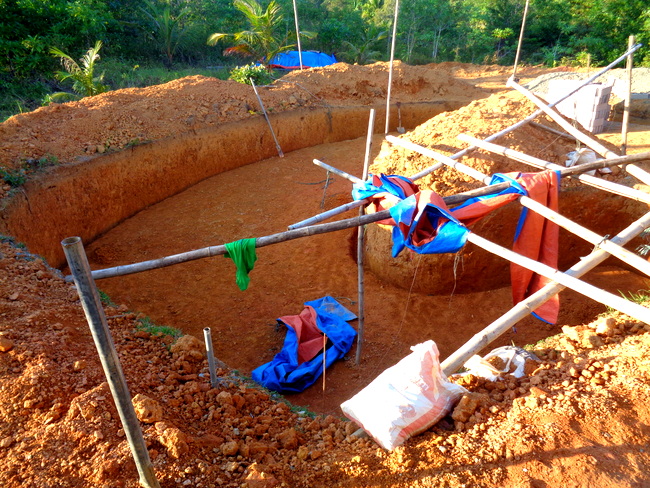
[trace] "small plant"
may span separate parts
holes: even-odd
[[[77,94],[77,98],[88,96],[93,96],[104,92],[109,88],[103,84],[104,73],[97,76],[95,74],[96,63],[100,59],[99,52],[102,46],[102,41],[97,41],[94,47],[90,48],[80,60],[81,65],[75,61],[72,57],[55,47],[50,49],[51,54],[60,59],[65,71],[58,71],[55,76],[60,81],[73,80],[72,90]],[[51,102],[68,101],[70,94],[65,92],[51,94],[47,99]]]
[[[115,303],[112,300],[108,294],[100,290],[98,290],[99,295],[101,303],[105,306],[115,307]]]
[[[623,298],[638,304],[644,304],[650,300],[650,290],[637,290],[637,292],[630,292],[627,294],[619,290],[619,292]]]
[[[155,324],[149,317],[145,317],[138,320],[137,330],[142,330],[147,332],[154,336],[163,335],[168,335],[176,339],[177,339],[183,335],[183,333],[181,330],[168,326],[163,326]]]
[[[251,84],[251,79],[257,85],[267,85],[273,82],[274,79],[265,67],[260,65],[250,64],[234,68],[230,73],[230,79],[242,84]]]
[[[13,188],[17,188],[21,186],[26,182],[27,178],[26,170],[23,168],[16,169],[12,169],[1,166],[0,169],[0,176],[5,182]]]

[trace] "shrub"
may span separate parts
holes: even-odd
[[[267,69],[261,65],[256,66],[253,64],[237,67],[232,70],[229,78],[240,83],[251,84],[251,78],[256,85],[266,85],[274,82],[273,78]]]

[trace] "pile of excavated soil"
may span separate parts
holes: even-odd
[[[187,336],[170,347],[171,337],[139,331],[137,317],[124,306],[106,306],[108,321],[134,399],[154,469],[162,487],[359,487],[364,486],[401,487],[642,486],[648,483],[650,423],[647,405],[650,400],[650,328],[618,315],[605,316],[586,326],[567,327],[563,334],[536,345],[534,351],[542,360],[531,375],[518,380],[510,375],[494,383],[470,376],[456,380],[470,390],[463,406],[430,430],[391,452],[378,448],[372,441],[351,436],[357,426],[334,417],[312,416],[301,409],[292,409],[252,384],[220,370],[224,385],[211,389],[206,361],[199,352],[201,345]],[[137,473],[75,291],[41,261],[23,250],[4,243],[0,244],[0,301],[2,305],[0,341],[0,464],[4,487],[138,487]]]
[[[64,104],[55,104],[12,117],[0,125],[0,138],[3,142],[0,152],[0,166],[16,167],[26,160],[53,157],[62,163],[75,161],[81,156],[121,149],[131,145],[190,132],[206,126],[214,126],[260,115],[261,110],[252,86],[200,76],[192,76],[156,86],[118,90]],[[386,99],[388,72],[386,63],[362,66],[339,63],[328,67],[292,72],[270,86],[258,88],[267,112],[271,114],[303,107],[366,105]],[[435,66],[413,67],[395,62],[392,95],[394,101],[469,100],[486,95],[483,91]]]

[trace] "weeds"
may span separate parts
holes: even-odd
[[[163,326],[155,324],[149,317],[145,317],[138,319],[139,325],[136,326],[137,330],[142,330],[147,332],[154,336],[164,335],[168,335],[176,339],[177,339],[183,335],[182,331],[176,328],[168,326]]]
[[[13,188],[17,188],[25,184],[27,180],[27,170],[23,167],[17,169],[13,169],[2,166],[0,166],[0,176],[5,182],[7,184]]]
[[[101,303],[105,306],[115,307],[116,306],[108,294],[100,290],[98,290],[99,295]]]

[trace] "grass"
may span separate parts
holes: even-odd
[[[159,325],[154,322],[148,317],[145,317],[138,319],[138,325],[136,326],[137,330],[142,330],[147,332],[154,336],[164,335],[168,335],[176,339],[177,339],[183,335],[182,331],[176,328],[168,326],[163,326]]]

